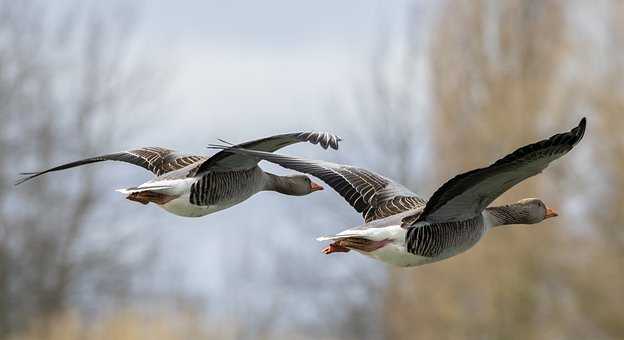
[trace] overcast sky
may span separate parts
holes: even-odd
[[[370,54],[375,38],[382,26],[392,30],[400,27],[407,1],[247,1],[170,1],[160,0],[146,2],[141,21],[143,38],[156,57],[160,55],[175,66],[166,112],[175,114],[181,125],[201,128],[205,132],[241,131],[240,136],[259,137],[268,133],[315,128],[329,129],[327,119],[327,103],[334,97],[338,97],[349,91]]]

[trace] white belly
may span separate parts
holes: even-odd
[[[360,252],[363,254],[392,265],[403,267],[417,266],[437,261],[433,258],[421,256],[408,253],[404,245],[400,245],[395,243],[391,243],[381,248],[371,252]]]
[[[224,203],[217,205],[212,205],[202,206],[191,204],[189,200],[190,194],[187,193],[176,198],[160,206],[167,211],[176,215],[186,217],[199,217],[203,216],[228,208],[241,202],[248,198],[246,197],[238,201]]]
[[[412,254],[407,251],[405,244],[406,229],[401,228],[400,224],[393,224],[386,227],[368,228],[360,228],[350,229],[338,234],[357,235],[374,241],[389,240],[393,241],[376,250],[369,252],[360,251],[354,249],[362,254],[392,265],[403,267],[417,266],[435,261],[434,259]]]

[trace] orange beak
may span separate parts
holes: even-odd
[[[558,213],[554,210],[551,208],[547,208],[546,210],[546,214],[544,219],[545,219],[558,216]]]
[[[318,184],[317,184],[313,182],[311,182],[310,187],[311,188],[311,192],[322,190],[323,190],[323,187]]]

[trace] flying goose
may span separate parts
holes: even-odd
[[[586,122],[584,117],[577,126],[568,132],[557,134],[548,139],[522,147],[487,167],[473,170],[456,176],[443,185],[426,201],[396,182],[368,170],[356,167],[256,151],[232,148],[231,151],[269,161],[291,169],[318,177],[333,188],[357,211],[363,214],[365,223],[332,236],[319,237],[318,241],[331,241],[330,245],[322,251],[326,254],[355,250],[363,254],[396,266],[416,266],[442,260],[465,251],[475,245],[488,230],[497,226],[516,224],[535,224],[558,214],[537,198],[526,198],[510,205],[487,207],[498,197],[516,184],[543,171],[551,162],[567,153],[581,140],[585,132]]]
[[[173,214],[189,217],[200,217],[233,206],[247,199],[259,191],[275,191],[283,194],[297,196],[305,195],[324,188],[303,175],[287,176],[278,176],[264,171],[258,167],[256,158],[223,150],[211,156],[182,155],[172,150],[159,147],[146,147],[139,149],[103,155],[84,159],[41,171],[20,174],[24,177],[17,181],[16,185],[50,172],[63,170],[87,164],[109,160],[127,162],[144,168],[155,174],[155,178],[137,187],[127,188],[116,190],[127,195],[127,199],[145,204],[152,202]],[[270,152],[277,150],[289,145],[301,142],[308,142],[321,145],[325,150],[329,147],[337,150],[340,138],[332,134],[321,132],[306,132],[277,135],[236,145],[236,148]]]

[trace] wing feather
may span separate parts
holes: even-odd
[[[432,222],[465,220],[478,214],[499,196],[518,183],[543,171],[550,163],[566,154],[583,138],[586,127],[586,118],[583,118],[577,126],[568,132],[557,134],[549,138],[520,148],[487,167],[473,170],[459,175],[453,178],[440,187],[432,196],[422,213],[413,223],[425,220]]]
[[[315,160],[309,160],[297,157],[293,157],[259,151],[234,148],[227,150],[260,160],[266,160],[286,168],[309,174],[319,178],[329,185],[349,203],[357,212],[362,214],[366,222],[387,217],[405,211],[423,207],[426,201],[401,185],[385,177],[368,170],[356,167]]]
[[[337,150],[339,146],[340,137],[326,132],[302,132],[296,133],[280,134],[231,146],[238,148],[269,152],[274,152],[286,146],[302,142],[309,142],[313,144],[318,144],[325,149],[331,148]],[[258,160],[252,157],[249,157],[243,154],[230,152],[225,148],[208,159],[198,167],[192,175],[197,175],[216,170],[227,171],[235,169],[246,169],[251,168],[257,165]]]
[[[17,180],[15,184],[18,185],[24,182],[47,173],[57,171],[64,170],[88,164],[105,161],[119,161],[128,163],[142,167],[158,176],[168,172],[180,169],[206,158],[202,156],[186,155],[181,155],[172,150],[160,147],[145,147],[138,149],[103,155],[88,158],[64,164],[48,169],[42,171],[21,173],[23,177]]]

